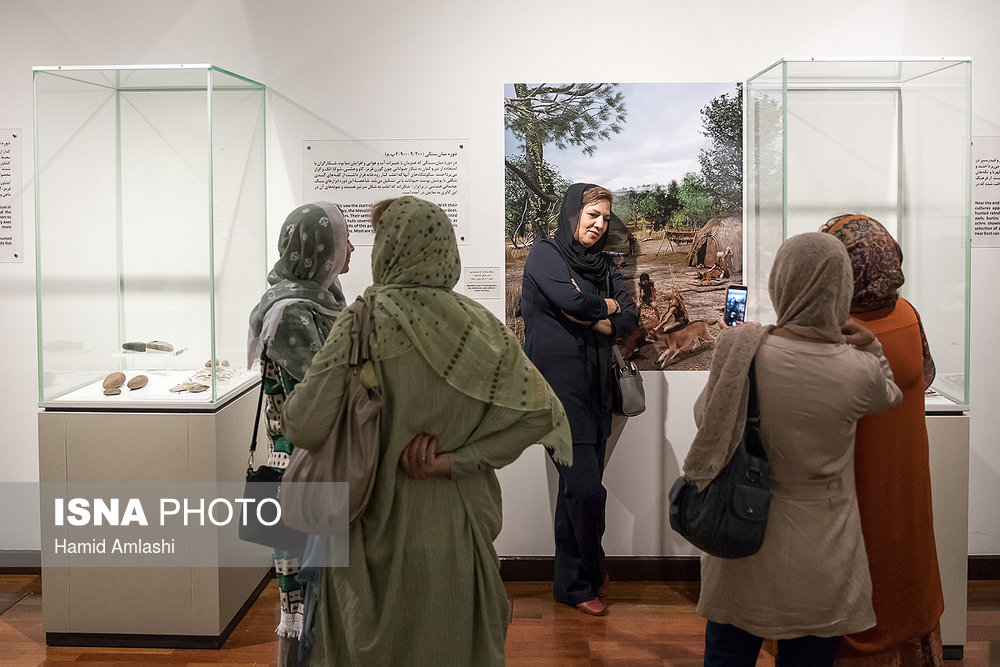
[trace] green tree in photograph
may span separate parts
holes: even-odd
[[[505,169],[505,233],[510,244],[517,248],[519,240],[527,240],[531,233],[531,227],[528,223],[528,213],[531,203],[531,194],[524,182],[515,172],[515,170],[524,171],[524,156],[510,156],[506,159],[515,169]],[[541,171],[547,182],[552,183],[557,201],[571,184],[548,163],[543,161]],[[543,236],[547,236],[548,224],[542,223]],[[551,209],[546,216],[546,221],[552,218]]]
[[[780,189],[782,185],[782,126],[783,106],[779,97],[774,97],[773,90],[750,90],[747,101],[746,114],[747,125],[757,138],[755,150],[748,158],[748,179],[758,191],[757,196],[773,197],[781,198]]]
[[[723,215],[739,214],[742,208],[743,161],[742,156],[743,134],[743,97],[742,84],[738,82],[735,93],[725,93],[712,100],[700,110],[703,125],[702,134],[711,140],[711,146],[701,150],[699,157],[702,178],[706,189],[716,205],[716,214]]]
[[[616,194],[613,201],[613,211],[616,216],[626,224],[634,224],[638,223],[640,218],[642,201],[645,196],[644,192],[635,190],[634,188],[629,188],[624,191]]]
[[[677,195],[681,206],[671,214],[670,223],[672,227],[684,230],[691,230],[700,228],[717,213],[712,195],[701,176],[693,172],[689,172],[684,177],[678,188]]]
[[[513,97],[505,99],[505,127],[524,143],[524,164],[522,169],[508,160],[504,161],[508,170],[521,180],[529,193],[526,222],[535,236],[542,237],[549,209],[557,200],[555,185],[542,168],[544,161],[544,145],[551,144],[561,149],[571,146],[579,147],[587,155],[593,154],[599,141],[606,140],[623,129],[626,112],[624,97],[616,84],[605,83],[585,84],[533,84],[515,83]]]
[[[674,179],[665,190],[662,185],[656,185],[652,190],[648,190],[642,200],[640,208],[642,218],[651,224],[654,230],[662,230],[669,222],[673,213],[682,206],[678,195],[679,189],[678,183]]]

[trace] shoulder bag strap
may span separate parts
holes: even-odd
[[[756,377],[755,370],[755,360],[752,360],[748,371],[749,387],[749,392],[747,408],[746,427],[748,437],[746,439],[748,451],[755,455],[766,459],[766,453],[763,448],[762,438],[760,432],[760,418]]]
[[[759,423],[759,409],[757,391],[757,386],[755,374],[755,360],[752,360],[748,371],[749,387],[749,393],[747,411],[747,418]]]
[[[349,355],[349,366],[357,367],[370,358],[370,339],[372,310],[371,301],[359,295],[355,303],[352,325],[350,333],[351,347]]]
[[[613,354],[615,363],[620,370],[625,370],[627,366],[619,347],[617,344],[612,344],[612,350]]]
[[[249,452],[248,465],[249,469],[253,467],[253,459],[256,447],[260,419],[264,393],[264,380],[262,376],[260,384],[260,391],[257,404],[255,420]]]
[[[357,354],[358,363],[362,363],[371,359],[370,348],[370,339],[372,324],[373,311],[371,299],[362,299],[363,308],[359,308],[358,318],[355,322],[358,332],[358,341],[359,348]]]

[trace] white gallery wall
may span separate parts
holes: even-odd
[[[589,0],[425,0],[413,2],[323,0],[278,2],[260,0],[112,1],[0,0],[0,129],[16,128],[22,131],[21,196],[25,262],[0,264],[0,353],[4,399],[0,404],[0,482],[33,482],[38,476],[32,115],[32,66],[210,63],[268,85],[268,223],[272,247],[281,221],[302,198],[301,140],[464,139],[469,144],[471,241],[462,250],[465,265],[503,267],[503,83],[518,81],[696,82],[742,81],[781,58],[967,56],[973,60],[973,135],[1000,136],[1000,47],[995,40],[1000,8],[994,1],[851,0],[836,3],[782,0],[759,3],[725,0],[708,3],[642,0],[597,3]],[[606,469],[609,509],[606,549],[609,555],[682,555],[695,553],[666,527],[665,498],[695,431],[690,408],[707,374],[674,372],[645,374],[649,410],[627,425]],[[994,343],[1000,326],[1000,248],[972,250],[972,317],[970,554],[1000,554],[1000,360]],[[501,473],[505,512],[498,552],[510,555],[552,554],[551,518],[555,473],[537,446]],[[39,548],[36,507],[0,513],[0,551]],[[367,248],[360,248],[343,283],[350,299],[369,281]],[[108,433],[106,443],[128,458],[130,434]],[[497,299],[483,302],[502,318],[503,303]]]

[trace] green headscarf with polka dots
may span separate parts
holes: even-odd
[[[571,436],[563,407],[543,377],[525,355],[513,334],[482,305],[452,290],[460,278],[461,262],[452,222],[437,205],[408,195],[390,203],[376,224],[372,253],[373,284],[364,293],[373,302],[373,327],[370,340],[371,356],[377,362],[397,357],[415,348],[442,378],[461,393],[490,404],[528,412],[549,409],[553,416],[552,431],[540,442],[553,449],[557,461],[568,461],[571,457]],[[354,303],[343,312],[314,363],[347,364]]]

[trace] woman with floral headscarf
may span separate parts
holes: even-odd
[[[278,249],[279,257],[267,278],[270,285],[251,314],[248,347],[248,366],[260,358],[265,405],[265,424],[269,442],[268,457],[264,464],[282,470],[287,467],[293,445],[281,429],[280,417],[285,398],[302,379],[345,304],[338,276],[348,271],[353,247],[349,240],[346,221],[339,207],[328,202],[315,202],[298,207],[288,215],[279,232]],[[280,637],[279,664],[295,664],[298,638],[302,630],[302,586],[294,579],[300,567],[301,554],[275,549],[274,557],[280,595],[281,619],[276,631]]]
[[[897,293],[904,281],[902,249],[882,225],[866,215],[840,215],[828,221],[821,230],[839,239],[846,247],[853,268],[854,288],[850,312],[878,337],[904,398],[900,405],[885,413],[864,418],[858,422],[854,470],[862,525],[873,588],[873,604],[878,622],[873,628],[845,637],[838,665],[864,667],[906,665],[935,666],[943,663],[939,621],[944,605],[933,528],[928,440],[924,407],[924,392],[934,379],[935,369],[917,310]]]
[[[573,466],[556,463],[559,484],[554,521],[555,549],[553,593],[555,601],[574,606],[587,615],[603,615],[606,610],[601,599],[609,593],[602,539],[605,530],[606,490],[603,485],[606,446],[612,424],[613,360],[611,347],[616,337],[630,335],[637,326],[637,310],[617,267],[603,249],[607,242],[611,213],[612,193],[594,184],[577,183],[570,186],[564,196],[555,237],[535,243],[528,257],[523,274],[521,305],[525,327],[525,351],[562,401],[573,432]]]
[[[841,636],[874,626],[870,583],[853,478],[854,428],[859,417],[888,409],[902,399],[875,335],[848,316],[853,285],[850,262],[842,244],[826,234],[810,233],[791,237],[777,250],[768,288],[778,318],[776,327],[748,323],[720,334],[706,388],[695,403],[695,416],[699,429],[684,463],[684,475],[702,489],[723,467],[738,444],[746,419],[750,363],[754,362],[762,438],[770,461],[772,498],[766,535],[760,552],[741,559],[725,559],[702,554],[699,611],[707,620],[704,665],[733,667],[756,664],[763,637],[778,639],[778,665],[832,665]]]
[[[361,380],[379,385],[383,400],[380,429],[380,460],[370,501],[361,517],[349,529],[349,566],[327,570],[328,595],[323,596],[316,613],[313,663],[347,665],[503,665],[508,604],[493,543],[500,530],[502,510],[496,469],[514,461],[532,442],[547,445],[558,461],[569,463],[572,454],[566,416],[556,396],[522,351],[512,333],[483,306],[453,291],[462,269],[452,223],[437,205],[409,196],[378,204],[373,211],[372,285],[364,294],[372,301],[371,366],[362,369]],[[286,403],[282,423],[297,447],[316,449],[324,442],[339,411],[347,378],[353,305],[346,308],[304,379]]]

